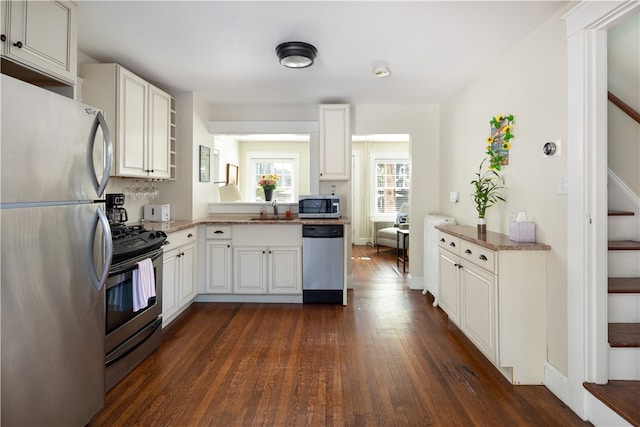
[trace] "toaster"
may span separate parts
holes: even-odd
[[[170,204],[152,204],[150,205],[144,205],[144,213],[143,217],[145,221],[162,222],[166,222],[170,221]]]

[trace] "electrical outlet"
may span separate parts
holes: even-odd
[[[457,203],[459,200],[459,193],[457,192],[450,192],[450,202],[453,203]]]

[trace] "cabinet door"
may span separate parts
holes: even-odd
[[[351,167],[351,141],[350,118],[350,105],[334,104],[336,105],[320,105],[319,130],[319,181],[340,181],[349,180]]]
[[[147,177],[146,153],[147,129],[147,103],[149,86],[147,82],[122,67],[118,67],[119,72],[118,77],[119,88],[118,107],[117,111],[118,117],[118,142],[116,148],[116,155],[117,175],[135,177]]]
[[[497,315],[496,302],[496,279],[494,275],[470,264],[465,262],[462,269],[461,280],[462,295],[461,302],[461,329],[478,348],[492,361],[496,361],[497,336],[496,331],[496,319]]]
[[[169,323],[168,320],[179,310],[178,283],[178,274],[179,270],[178,265],[178,259],[179,248],[165,253],[163,254],[163,285],[162,304],[163,326]]]
[[[196,255],[195,257],[196,247],[195,243],[181,247],[179,256],[180,274],[179,292],[180,298],[179,307],[181,308],[192,302],[197,293],[196,282],[194,275],[196,270]]]
[[[67,83],[74,85],[76,81],[77,67],[77,30],[75,5],[69,1],[38,0],[34,1],[6,1],[7,33],[3,32],[7,37],[3,49],[3,55],[13,61]]]
[[[168,94],[153,86],[149,86],[149,115],[148,138],[148,164],[147,168],[149,177],[163,179],[170,177],[170,137],[171,115],[171,98]]]
[[[459,266],[460,266],[458,257],[440,249],[439,254],[439,304],[448,315],[451,321],[458,325],[460,324],[459,297],[460,293]]]
[[[301,251],[299,247],[278,247],[274,248],[269,248],[268,252],[269,258],[269,270],[268,289],[269,293],[280,294],[297,294],[301,293],[301,259],[300,255]]]
[[[233,289],[235,293],[244,294],[262,294],[266,292],[267,274],[266,275],[267,267],[266,263],[267,257],[267,249],[262,247],[233,247]]]
[[[232,293],[231,275],[232,261],[231,240],[209,240],[206,244],[206,276],[205,293]]]

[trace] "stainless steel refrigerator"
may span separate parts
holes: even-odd
[[[1,174],[0,195],[1,399],[1,426],[84,426],[104,404],[105,386],[105,348],[104,285],[111,262],[111,236],[102,198],[109,176],[112,154],[109,132],[99,110],[15,79],[2,74],[0,84],[1,108],[0,170]]]

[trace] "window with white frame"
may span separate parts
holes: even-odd
[[[290,203],[297,201],[298,191],[299,157],[297,153],[289,154],[279,153],[275,153],[271,155],[267,153],[247,153],[247,164],[250,169],[249,176],[250,176],[248,188],[249,200],[254,201],[264,201],[264,191],[258,184],[262,176],[269,174],[276,174],[279,178],[276,189],[273,192],[273,200],[279,202],[286,202]]]
[[[372,157],[372,184],[373,194],[372,201],[373,203],[371,213],[380,215],[398,213],[402,204],[409,202],[410,167],[409,157],[397,155],[395,156],[387,155],[383,157]]]

